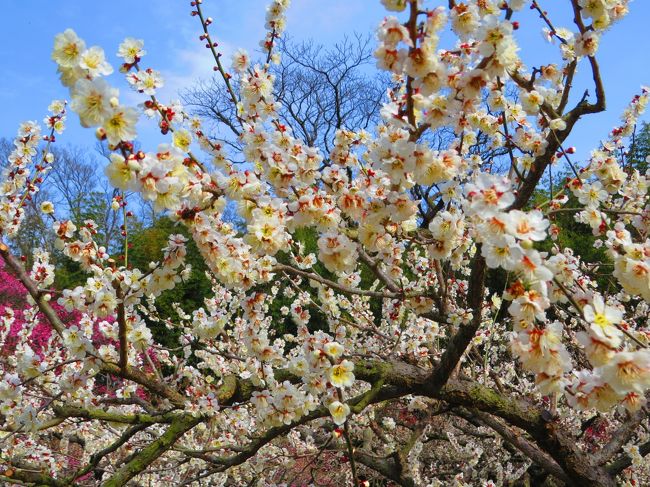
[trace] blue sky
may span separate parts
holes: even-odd
[[[178,89],[190,85],[193,80],[212,76],[212,60],[198,39],[200,24],[190,14],[189,0],[120,0],[83,2],[79,0],[4,1],[0,27],[0,64],[3,68],[0,86],[0,104],[3,114],[0,118],[0,136],[13,137],[21,120],[42,120],[51,98],[66,98],[66,89],[60,86],[50,54],[54,35],[70,26],[90,45],[103,46],[114,68],[120,65],[114,54],[123,38],[129,36],[144,39],[147,52],[143,65],[162,71],[166,84],[159,97],[164,101],[175,98]],[[607,93],[608,108],[606,113],[588,117],[579,124],[568,142],[578,147],[578,155],[583,157],[606,136],[633,95],[638,92],[642,84],[650,84],[650,29],[646,26],[650,13],[650,0],[635,0],[630,3],[631,14],[609,30],[602,40],[598,56]],[[385,14],[378,0],[293,0],[288,12],[287,33],[298,40],[312,38],[321,43],[333,43],[347,32],[372,32]],[[227,55],[239,47],[254,51],[263,35],[265,0],[204,0],[204,11],[214,19],[212,32],[220,43],[220,49]],[[543,23],[529,10],[514,15],[523,27],[516,32],[526,64],[559,60],[553,51],[541,38]],[[70,114],[67,131],[58,139],[63,143],[94,147],[93,132],[79,127],[76,115]],[[566,0],[539,0],[557,25],[570,27]],[[580,97],[586,88],[593,94],[587,65],[583,64],[575,84],[575,95]],[[123,100],[130,103],[144,101],[136,94],[130,92],[117,72],[109,81],[120,87]],[[152,123],[141,128],[141,140],[150,151],[158,138]],[[440,1],[429,1],[427,5],[437,5]],[[450,47],[443,37],[442,47]]]

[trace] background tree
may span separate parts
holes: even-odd
[[[635,127],[635,132],[633,135],[629,150],[625,155],[626,159],[627,167],[631,169],[635,169],[642,173],[646,172],[648,168],[648,158],[650,155],[650,123],[643,121],[639,127]]]
[[[329,154],[337,128],[369,129],[379,121],[379,111],[389,83],[388,77],[374,70],[371,37],[356,34],[343,40],[330,47],[316,44],[312,41],[297,42],[287,38],[278,40],[277,49],[280,56],[280,63],[272,66],[271,72],[276,78],[274,86],[274,97],[280,105],[279,120],[310,146],[319,148]],[[241,144],[236,140],[241,130],[237,128],[237,119],[227,87],[220,78],[215,76],[208,81],[202,81],[182,93],[183,102],[198,116],[207,121],[211,121],[218,137],[222,137],[232,148],[241,149]]]

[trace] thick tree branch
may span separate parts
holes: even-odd
[[[162,436],[150,444],[116,472],[110,479],[104,483],[104,487],[120,487],[124,485],[135,476],[142,472],[157,459],[173,446],[182,436],[198,424],[204,419],[199,416],[183,415],[173,420],[170,425]]]
[[[138,433],[146,429],[149,426],[146,424],[137,424],[125,430],[117,440],[107,447],[91,455],[91,456],[87,465],[80,469],[71,476],[69,481],[71,484],[77,479],[94,470],[99,464],[104,457],[116,451]]]
[[[486,271],[486,264],[484,259],[480,254],[480,248],[476,254],[469,280],[469,284],[467,303],[472,310],[473,316],[471,322],[460,326],[460,328],[456,333],[449,341],[445,350],[440,360],[434,369],[429,379],[431,390],[436,391],[445,385],[454,370],[460,361],[462,356],[479,328],[482,320],[482,311],[485,275]]]
[[[527,440],[519,433],[512,430],[501,421],[496,419],[490,415],[476,410],[471,410],[467,412],[461,410],[460,413],[463,417],[467,416],[478,419],[482,423],[489,427],[499,434],[504,440],[512,445],[551,475],[565,482],[569,482],[570,480],[560,466],[547,454],[539,449]]]
[[[643,420],[647,417],[647,413],[642,409],[633,413],[629,417],[612,435],[610,441],[603,446],[594,456],[594,461],[599,464],[607,463],[613,456],[617,454],[624,445],[628,442]]]
[[[36,285],[29,276],[20,262],[13,255],[5,244],[0,241],[0,255],[14,273],[25,287],[38,306],[40,310],[46,317],[55,331],[61,336],[66,327],[54,309],[49,304],[45,297],[46,293],[40,291]]]
[[[616,475],[632,465],[632,459],[628,454],[624,454],[614,461],[607,466],[607,471],[612,475]],[[639,454],[644,457],[650,454],[650,441],[648,441],[639,446]]]

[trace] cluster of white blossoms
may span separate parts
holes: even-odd
[[[274,425],[289,424],[317,408],[319,400],[323,401],[329,409],[336,425],[344,424],[351,410],[347,405],[340,402],[343,398],[343,390],[352,386],[355,380],[353,363],[343,358],[345,347],[324,332],[310,333],[305,325],[299,325],[299,335],[304,343],[300,351],[291,357],[289,364],[289,371],[302,378],[302,384],[298,387],[286,381],[276,384],[273,388],[253,393],[252,402],[261,421]]]
[[[82,126],[94,127],[111,152],[104,172],[117,193],[114,210],[126,210],[126,193],[134,193],[187,229],[207,267],[212,291],[197,310],[174,305],[179,321],[158,317],[155,300],[190,275],[186,237],[170,234],[160,260],[137,270],[97,242],[98,224],[54,217],[52,203],[44,202],[42,212],[53,216],[57,250],[87,273],[84,283],[71,289],[53,290],[55,266],[46,251],[34,250],[31,271],[20,275],[31,295],[18,337],[9,339],[15,311],[7,308],[0,318],[1,345],[15,347],[11,356],[0,361],[0,410],[6,431],[15,432],[15,442],[1,453],[74,483],[122,448],[136,460],[95,474],[128,482],[136,466],[157,485],[174,485],[230,468],[236,483],[276,482],[291,456],[345,452],[349,459],[393,460],[412,482],[439,486],[435,463],[421,460],[445,403],[502,415],[495,432],[517,413],[484,403],[498,393],[487,393],[472,404],[473,385],[550,404],[553,418],[572,418],[596,409],[608,415],[620,405],[632,413],[644,406],[650,386],[650,330],[646,319],[650,300],[649,177],[623,161],[625,145],[650,98],[646,89],[627,108],[620,124],[584,164],[573,160],[575,149],[563,145],[578,119],[605,108],[595,57],[602,31],[627,12],[626,0],[572,0],[577,31],[556,27],[535,1],[468,0],[430,9],[425,0],[381,0],[391,13],[409,12],[408,18],[386,17],[378,28],[374,60],[392,77],[386,100],[371,128],[336,126],[327,148],[310,147],[290,129],[276,96],[273,45],[284,30],[288,0],[273,0],[267,11],[261,61],[255,63],[244,49],[235,52],[228,72],[209,30],[212,20],[194,0],[191,13],[201,21],[201,36],[231,103],[234,143],[212,138],[178,101],[163,103],[155,97],[163,82],[158,70],[139,67],[145,53],[143,41],[129,37],[117,48],[126,80],[145,100],[139,108],[121,105],[118,92],[104,78],[113,72],[100,47],[89,47],[70,29],[56,36],[53,55]],[[19,230],[26,200],[36,193],[53,159],[46,146],[38,164],[34,162],[42,137],[37,123],[22,124],[0,190],[0,235],[10,237]],[[557,41],[557,62],[528,68],[518,54],[516,13],[528,4],[540,14],[551,41]],[[83,461],[95,466],[72,471],[44,432],[56,427],[68,439],[67,426],[76,425],[87,440]],[[569,215],[594,240],[599,262],[564,247],[562,215]],[[153,149],[135,150],[136,123],[141,113],[153,120],[169,141]],[[467,475],[493,454],[477,439],[461,444],[453,432],[446,438],[468,465]],[[593,70],[597,101],[585,97],[571,109],[569,92],[578,66]],[[57,101],[50,108],[48,145],[63,128],[66,104]],[[562,166],[570,176],[563,185],[543,189],[542,176]],[[335,430],[324,442],[296,429],[311,422]],[[54,330],[36,348],[34,330],[48,319]],[[174,347],[157,343],[154,326],[171,330]],[[564,453],[544,450],[563,441],[541,440],[539,448],[561,465]],[[79,319],[68,324],[52,309],[53,302]],[[111,426],[96,436],[83,421]],[[550,432],[535,423],[529,442]],[[374,441],[382,456],[362,456]],[[407,429],[409,438],[407,450],[400,450],[399,438]],[[519,473],[512,460],[502,478]],[[227,218],[226,208],[237,211],[238,225]],[[149,472],[154,449],[161,459]],[[532,413],[514,424],[524,429]],[[441,47],[450,32],[457,42]],[[365,446],[354,451],[353,437]]]
[[[66,103],[56,99],[50,104],[49,109],[50,114],[43,120],[49,134],[41,136],[42,130],[37,122],[26,122],[21,125],[17,135],[13,142],[13,148],[3,166],[0,190],[0,227],[3,233],[9,236],[14,235],[19,229],[25,215],[25,207],[27,203],[39,190],[40,184],[54,161],[54,155],[49,151],[50,145],[55,139],[54,133],[61,134],[65,128],[66,110]],[[47,144],[38,157],[39,143],[44,140]]]
[[[104,51],[100,47],[94,46],[87,49],[84,41],[78,37],[73,30],[68,29],[56,36],[52,59],[57,63],[62,83],[70,89],[72,100],[70,106],[79,116],[80,122],[84,127],[99,127],[98,131],[111,145],[115,146],[121,142],[133,140],[136,136],[135,126],[138,118],[137,110],[119,104],[119,91],[108,84],[102,77],[112,74],[113,69],[105,59]]]
[[[129,154],[126,158],[122,155],[113,153],[110,158],[111,162],[106,168],[106,173],[111,183],[114,187],[124,190],[134,190],[139,192],[145,200],[152,201],[157,212],[161,211],[179,208],[181,195],[191,193],[199,202],[203,198],[201,182],[201,177],[197,177],[188,167],[186,156],[179,148],[164,144],[158,147],[158,152],[151,154],[139,153]]]
[[[185,243],[186,239],[181,235],[170,235],[168,246],[163,249],[163,259],[159,262],[151,262],[149,266],[150,270],[145,274],[138,269],[125,269],[115,270],[108,261],[108,256],[102,247],[97,247],[96,243],[86,234],[86,238],[81,240],[73,240],[74,233],[63,242],[64,253],[73,260],[80,263],[84,269],[93,276],[87,279],[86,285],[64,290],[57,302],[70,311],[75,310],[93,313],[99,317],[114,316],[118,304],[136,305],[142,297],[154,297],[173,287],[191,272],[191,267],[185,265],[184,260],[186,254]]]
[[[642,247],[642,243],[633,244],[630,232],[625,228],[632,214],[641,216],[647,202],[647,179],[636,171],[629,175],[638,189],[641,184],[641,191],[632,191],[622,186],[629,174],[623,171],[612,151],[621,143],[620,135],[627,133],[647,104],[648,95],[645,89],[642,95],[635,97],[623,119],[624,124],[612,132],[610,140],[599,150],[594,152],[587,168],[567,185],[583,208],[576,211],[576,220],[590,224],[599,245],[605,244],[614,263],[614,275],[625,292],[609,297],[609,304],[597,290],[595,281],[584,273],[580,260],[566,251],[549,257],[535,253],[535,258],[524,265],[536,268],[536,279],[521,281],[507,291],[512,302],[509,309],[519,330],[518,335],[513,341],[514,350],[528,370],[537,374],[536,379],[541,391],[564,393],[569,404],[579,408],[595,408],[606,412],[618,403],[633,411],[646,404],[645,392],[650,388],[650,352],[644,344],[646,333],[642,328],[636,330],[635,320],[625,322],[623,310],[631,298],[624,293],[639,295],[647,290],[650,282],[644,269],[647,263],[642,251],[638,251],[640,262],[626,272],[621,272],[623,260],[619,251],[625,248],[624,242]],[[578,316],[568,322],[576,339],[593,369],[576,370],[566,347],[566,330],[558,320],[541,327],[554,303],[565,303],[573,307]],[[538,225],[541,232],[536,240],[544,239],[548,222],[533,218],[522,220],[526,227]],[[565,197],[554,200],[551,212],[559,210],[569,200]],[[519,247],[515,254],[526,259],[531,250]],[[508,231],[507,219],[512,217],[515,211],[510,211],[502,229]],[[630,281],[632,276],[638,277],[633,288]],[[501,266],[505,269],[517,271],[517,267]]]
[[[260,46],[267,57],[271,59],[275,56],[274,61],[277,61],[278,54],[273,51],[275,40],[282,35],[286,27],[286,11],[290,4],[290,0],[273,0],[267,8],[266,13],[266,21],[265,26],[267,33],[264,40],[260,41]]]

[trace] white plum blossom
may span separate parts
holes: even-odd
[[[335,424],[340,425],[345,423],[350,413],[350,409],[348,405],[344,403],[337,401],[333,401],[328,407],[333,420]]]
[[[147,52],[143,49],[144,45],[144,41],[139,39],[128,37],[120,44],[117,52],[117,56],[122,58],[125,63],[132,64],[136,62],[144,56]]]

